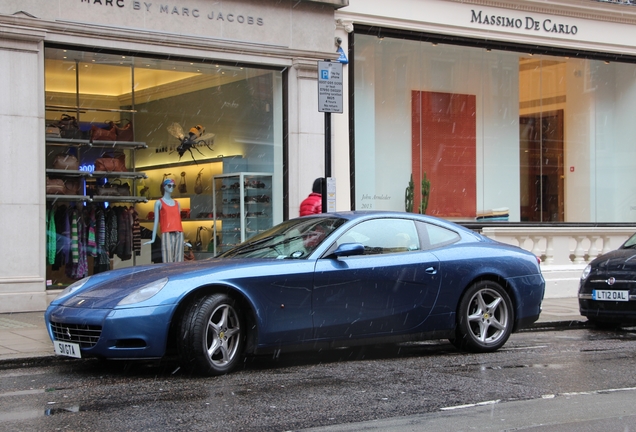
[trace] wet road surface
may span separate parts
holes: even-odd
[[[515,333],[502,350],[491,354],[468,354],[459,352],[446,341],[372,348],[251,358],[238,373],[207,379],[186,374],[175,363],[131,364],[84,360],[49,359],[0,364],[0,431],[43,430],[100,431],[107,430],[284,431],[446,411],[461,405],[536,400],[571,393],[636,387],[636,329],[604,332],[587,329]]]

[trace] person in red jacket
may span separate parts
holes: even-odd
[[[314,214],[318,214],[322,213],[322,178],[317,178],[314,182],[312,188],[312,193],[306,198],[301,202],[299,212],[300,216],[304,216]]]

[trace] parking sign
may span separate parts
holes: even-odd
[[[336,62],[318,61],[318,92],[319,112],[334,113],[343,113],[343,70],[342,63]]]

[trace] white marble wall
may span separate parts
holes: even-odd
[[[0,136],[0,183],[0,236],[2,244],[0,257],[0,313],[34,310],[43,310],[46,304],[45,283],[45,244],[44,153],[40,147],[44,133],[44,105],[42,40],[44,35],[9,26],[0,26],[0,118],[2,129]]]
[[[44,1],[40,0],[0,1],[0,124],[4,128],[0,138],[0,177],[4,184],[0,191],[0,237],[3,247],[0,253],[0,313],[44,310],[57,290],[46,290],[46,258],[44,108],[44,42],[80,47],[87,44],[115,50],[127,50],[145,52],[149,54],[189,56],[275,67],[288,70],[289,138],[288,170],[290,217],[297,215],[299,203],[310,191],[314,179],[324,174],[323,115],[317,109],[317,62],[326,58],[335,58],[333,9],[319,3],[283,1],[236,1],[221,3],[204,0],[194,0],[189,6],[211,11],[258,16],[264,19],[264,25],[243,25],[236,34],[230,32],[236,30],[227,20],[220,30],[204,26],[196,31],[191,27],[176,25],[186,18],[177,14],[108,9],[67,0]],[[114,16],[122,17],[114,27],[111,21]],[[196,21],[198,25],[209,20],[200,16]],[[189,28],[187,35],[174,29]],[[69,12],[60,17],[60,9]],[[158,21],[149,24],[150,17]],[[117,26],[130,25],[129,29]]]

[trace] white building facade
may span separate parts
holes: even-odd
[[[631,119],[636,103],[636,5],[622,1],[558,1],[520,0],[511,1],[453,0],[354,0],[336,12],[337,32],[349,57],[349,115],[335,118],[337,161],[347,161],[337,169],[339,178],[351,178],[350,203],[355,209],[410,210],[404,196],[411,181],[414,198],[411,208],[416,213],[423,203],[427,213],[454,220],[500,240],[523,246],[541,256],[547,284],[546,297],[576,296],[581,268],[598,254],[618,247],[636,228],[636,171],[633,157],[636,146],[636,123]]]
[[[153,203],[161,196],[159,185],[165,177],[172,177],[183,188],[175,195],[181,206],[185,235],[202,258],[298,213],[298,204],[311,190],[312,181],[322,173],[323,146],[322,118],[317,108],[317,61],[336,57],[334,11],[347,3],[341,0],[301,1],[226,1],[190,0],[183,2],[162,3],[127,0],[10,0],[0,3],[1,122],[6,127],[0,140],[3,151],[1,175],[4,185],[0,194],[0,237],[6,246],[0,253],[0,313],[44,310],[49,301],[65,286],[83,275],[118,267],[156,262],[149,246],[116,229],[102,238],[115,241],[108,252],[108,244],[94,244],[102,217],[132,218],[118,226],[134,225],[133,237],[146,237],[153,228]],[[203,126],[207,139],[188,149],[180,148],[174,123],[187,135],[193,126]],[[117,172],[103,171],[96,159],[121,156],[126,168]],[[258,187],[260,196],[244,209],[237,198]],[[132,129],[135,134],[110,136],[114,126]],[[74,223],[84,224],[86,238],[73,235]],[[236,186],[236,197],[224,194],[224,186]],[[94,128],[109,130],[98,140]],[[239,211],[250,218],[238,218]]]

